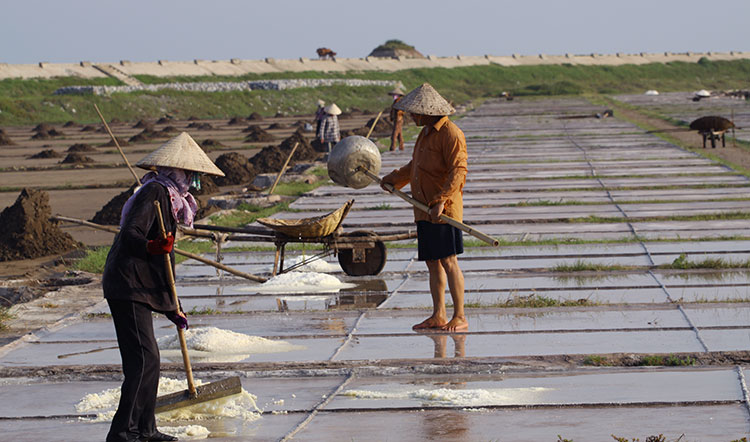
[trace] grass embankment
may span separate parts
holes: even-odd
[[[454,103],[464,103],[479,98],[496,96],[503,91],[522,96],[636,93],[649,89],[668,91],[735,88],[745,85],[750,72],[750,60],[699,63],[672,62],[641,65],[607,66],[547,65],[506,67],[494,65],[451,68],[410,69],[393,72],[372,71],[339,73],[307,72],[296,73],[250,74],[241,76],[169,77],[136,76],[143,83],[213,81],[238,81],[292,78],[350,78],[401,81],[407,90],[427,81]],[[127,120],[161,117],[167,112],[178,117],[223,118],[255,112],[268,116],[281,112],[288,114],[313,114],[318,98],[335,102],[344,110],[354,107],[375,112],[389,105],[388,87],[355,87],[339,86],[273,91],[230,92],[210,93],[169,91],[114,94],[110,97],[92,96],[51,95],[59,87],[76,84],[117,84],[117,80],[107,79],[90,80],[75,78],[25,80],[13,79],[0,81],[0,125],[36,124],[40,122],[59,123],[72,120],[82,123],[98,122],[92,103],[96,103],[107,117]]]

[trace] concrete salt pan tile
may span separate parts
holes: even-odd
[[[687,327],[688,325],[681,313],[675,309],[610,311],[602,310],[576,311],[562,311],[542,310],[537,312],[529,310],[511,313],[499,309],[485,313],[486,309],[469,309],[466,314],[473,332],[569,330],[631,328]],[[409,333],[412,325],[421,322],[428,313],[423,311],[411,311],[401,312],[382,310],[375,312],[368,312],[360,322],[356,331],[357,335],[396,333]]]
[[[738,329],[734,330],[700,330],[700,334],[709,351],[747,351],[750,347],[750,330],[746,329]]]
[[[692,262],[699,262],[710,259],[717,260],[722,260],[727,262],[727,268],[732,265],[728,263],[744,263],[747,259],[747,252],[743,253],[686,253],[688,260]],[[680,257],[680,254],[676,253],[677,254],[661,255],[652,256],[655,265],[670,264],[676,259]]]
[[[741,240],[731,241],[717,241],[695,242],[661,242],[647,243],[648,250],[654,253],[673,253],[678,254],[683,253],[718,252],[726,252],[738,251],[745,252],[750,250],[750,241]]]
[[[667,287],[672,299],[681,300],[685,302],[727,302],[750,301],[750,285],[745,286],[727,287]]]
[[[750,271],[743,270],[739,271],[731,270],[733,271],[703,271],[694,273],[682,272],[674,274],[669,273],[657,274],[660,280],[668,287],[690,285],[744,285],[750,283]]]
[[[403,393],[421,390],[445,390],[456,392],[458,397],[463,390],[470,392],[483,390],[489,393],[485,397],[465,395],[455,405],[473,407],[500,405],[575,404],[593,404],[708,401],[742,400],[742,396],[735,369],[703,371],[690,370],[646,371],[625,371],[621,372],[530,377],[524,376],[493,380],[473,380],[469,375],[453,375],[448,379],[439,377],[431,378],[423,376],[405,378],[360,378],[349,384],[344,392],[336,396],[327,409],[348,408],[383,408],[403,406],[438,406],[453,405],[448,400],[432,399],[417,394],[409,395]],[[392,399],[363,399],[345,395],[349,390],[359,390],[383,392],[388,396],[396,396]]]
[[[600,332],[527,334],[511,335],[455,335],[465,350],[465,357],[493,357],[571,354],[646,353],[699,352],[703,350],[692,331],[655,331],[653,332]],[[338,360],[365,360],[403,358],[432,358],[441,353],[443,346],[438,335],[425,334],[420,336],[406,337],[361,337],[355,342],[351,342],[340,354]],[[453,356],[449,348],[446,355]]]
[[[687,305],[683,307],[693,324],[697,327],[741,326],[744,327],[750,325],[750,304],[730,304],[732,305],[710,306],[705,306]]]
[[[550,439],[550,435],[560,435],[567,439],[585,442],[598,442],[611,439],[611,433],[623,437],[637,437],[644,441],[647,436],[662,434],[675,439],[684,433],[687,440],[719,440],[740,439],[747,431],[746,416],[747,412],[742,405],[724,405],[720,406],[672,407],[558,409],[520,410],[485,410],[479,409],[447,410],[428,410],[413,412],[365,410],[345,414],[347,425],[341,426],[341,413],[322,412],[295,438],[308,442],[336,440],[367,440],[374,435],[382,434],[384,428],[403,442],[420,442],[426,440],[493,440],[500,434],[511,435],[512,440],[522,442],[536,442]],[[638,422],[638,429],[634,431],[633,422]]]

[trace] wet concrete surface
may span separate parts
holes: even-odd
[[[488,102],[456,122],[467,133],[470,169],[464,193],[466,223],[515,244],[498,248],[468,246],[459,261],[465,274],[468,332],[456,334],[411,332],[411,326],[429,316],[431,304],[426,266],[417,261],[414,240],[389,247],[385,270],[378,276],[351,277],[336,269],[331,274],[355,287],[336,293],[264,293],[261,285],[229,275],[219,278],[213,268],[188,260],[177,267],[178,289],[193,329],[210,326],[294,344],[292,351],[214,357],[196,353],[197,377],[208,375],[203,367],[222,364],[213,377],[232,372],[241,376],[244,388],[257,396],[264,417],[252,423],[233,418],[168,423],[160,427],[191,424],[207,426],[216,440],[353,440],[554,440],[557,435],[579,441],[609,440],[612,434],[632,438],[660,434],[685,440],[733,440],[750,432],[748,404],[736,366],[646,368],[571,366],[543,361],[553,358],[746,351],[750,348],[750,271],[663,269],[684,253],[690,262],[721,259],[727,262],[744,262],[750,249],[750,228],[743,216],[750,194],[750,182],[729,169],[674,146],[620,119],[558,119],[563,115],[593,114],[602,110],[580,98]],[[73,405],[85,394],[118,386],[120,361],[111,320],[105,316],[74,319],[0,349],[0,371],[22,370],[29,377],[0,377],[0,414],[5,439],[62,440],[103,439],[108,424],[78,421]],[[344,222],[345,231],[364,229],[384,233],[414,229],[411,207],[373,185],[357,191],[327,184],[298,199],[291,207],[300,211],[274,215],[291,220],[333,210],[352,197],[357,201]],[[245,272],[269,275],[274,252],[225,252],[222,262]],[[410,147],[405,152],[383,153],[383,174],[410,161]],[[157,314],[155,324],[157,338],[175,333],[172,324]],[[162,351],[162,362],[179,366],[179,351]],[[347,396],[346,390],[376,391],[378,399]],[[542,365],[519,368],[507,361],[526,358]],[[584,264],[601,266],[597,271],[565,271]],[[82,371],[46,378],[46,374],[66,369]],[[552,302],[533,308],[534,298]],[[91,311],[107,314],[104,302]],[[558,242],[553,245],[533,244],[533,240]],[[289,250],[287,261],[302,253]]]

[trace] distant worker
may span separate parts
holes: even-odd
[[[324,112],[325,102],[320,98],[317,102],[317,108],[315,114],[315,123],[316,121],[315,131],[316,135],[319,134],[321,122],[325,116],[325,110]]]
[[[389,92],[393,99],[393,103],[391,107],[390,116],[393,126],[391,141],[390,151],[396,151],[396,142],[398,141],[401,150],[404,151],[404,142],[402,132],[404,111],[395,108],[395,104],[399,102],[404,97],[404,93],[398,86],[395,89]]]
[[[463,208],[462,196],[467,174],[467,148],[464,134],[447,116],[454,113],[455,109],[427,82],[394,103],[394,108],[410,113],[417,126],[424,126],[417,138],[411,162],[383,177],[381,185],[386,191],[385,183],[399,189],[410,183],[413,198],[429,206],[429,214],[415,208],[414,217],[417,225],[418,245],[418,260],[425,261],[429,271],[429,283],[433,306],[433,313],[429,318],[413,326],[413,330],[438,329],[452,332],[468,330],[468,322],[464,313],[464,276],[458,264],[457,255],[463,253],[463,238],[461,230],[440,220],[439,215],[444,214],[462,222]],[[448,321],[445,304],[445,293],[446,283],[450,290],[453,304],[453,317]]]
[[[159,432],[156,427],[155,410],[160,373],[160,354],[154,334],[152,313],[162,313],[180,328],[188,329],[187,317],[172,297],[163,254],[171,255],[174,270],[174,237],[178,223],[191,226],[198,207],[195,200],[188,190],[191,186],[199,188],[199,174],[205,173],[223,176],[223,172],[216,166],[189,135],[184,131],[138,162],[138,166],[152,171],[143,176],[141,187],[127,201],[122,209],[120,227],[107,257],[102,279],[103,291],[111,312],[122,362],[124,378],[119,403],[106,438],[106,442],[145,441],[177,441],[176,437]],[[154,200],[160,202],[167,238],[162,237]]]
[[[338,106],[334,103],[332,103],[324,108],[325,115],[321,122],[317,135],[317,137],[322,145],[327,145],[327,151],[330,152],[333,144],[340,142],[340,133],[338,117],[342,112]]]

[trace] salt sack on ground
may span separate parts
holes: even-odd
[[[261,410],[257,408],[255,396],[242,389],[241,393],[234,395],[181,408],[157,414],[157,422],[161,423],[182,420],[200,420],[224,417],[239,418],[245,421],[255,421],[261,417]],[[75,406],[77,413],[96,413],[96,417],[92,419],[80,419],[95,422],[103,422],[110,421],[113,417],[120,398],[120,387],[105,390],[99,393],[86,394]],[[159,381],[158,395],[160,396],[180,391],[187,389],[187,381],[161,377]],[[196,387],[205,383],[200,380],[195,379]]]
[[[322,273],[310,272],[290,272],[275,276],[258,286],[253,286],[240,289],[240,290],[264,293],[336,293],[345,288],[355,287],[355,284],[344,283],[334,276]]]
[[[209,362],[237,362],[245,359],[254,354],[288,352],[306,348],[280,340],[272,340],[221,329],[214,327],[194,328],[185,331],[185,338],[192,359],[196,361]],[[180,345],[177,335],[169,335],[157,339],[158,347],[162,350],[162,355],[168,358],[172,356],[181,358]]]
[[[430,402],[438,402],[445,405],[456,406],[468,406],[472,407],[481,406],[515,404],[528,402],[534,395],[552,389],[540,387],[530,387],[526,388],[509,388],[475,389],[458,390],[442,388],[430,390],[426,389],[394,391],[347,390],[341,395],[362,399],[386,399],[393,400],[397,399],[404,400],[415,399]]]

